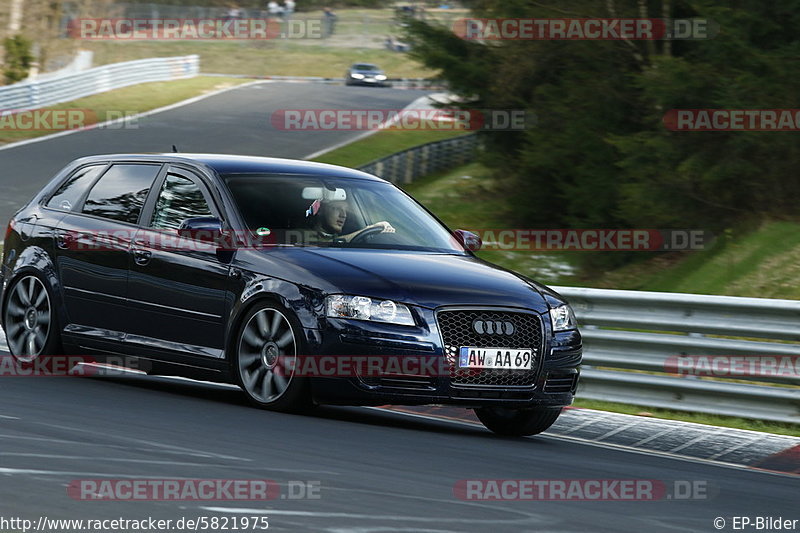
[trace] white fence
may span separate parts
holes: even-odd
[[[106,65],[89,69],[79,73],[54,78],[21,83],[0,87],[0,111],[4,114],[18,110],[44,107],[140,83],[173,80],[194,77],[199,73],[199,55],[177,57],[153,58]]]

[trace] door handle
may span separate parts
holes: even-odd
[[[152,252],[145,250],[133,250],[134,260],[137,265],[144,266],[149,263],[152,256]]]

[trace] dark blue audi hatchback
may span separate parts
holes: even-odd
[[[318,404],[367,405],[402,404],[447,404],[473,408],[487,428],[504,435],[529,435],[545,431],[574,397],[581,359],[581,340],[571,308],[558,294],[539,283],[476,258],[481,239],[469,232],[449,229],[399,188],[374,176],[347,168],[293,160],[202,154],[98,155],[73,161],[11,219],[6,232],[2,264],[2,322],[10,350],[18,365],[31,365],[44,356],[72,354],[122,358],[150,374],[175,375],[239,384],[253,405],[274,410],[297,411]]]

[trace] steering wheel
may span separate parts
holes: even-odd
[[[350,242],[355,244],[366,240],[373,237],[375,235],[384,232],[384,226],[376,226],[374,227],[366,228],[353,237]]]

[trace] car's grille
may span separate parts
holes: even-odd
[[[450,369],[451,384],[455,386],[530,387],[534,386],[540,364],[542,345],[542,328],[539,316],[531,313],[479,309],[477,310],[445,310],[437,312],[437,319]],[[468,369],[457,369],[458,349],[463,346],[484,347],[523,348],[532,350],[533,361],[532,370]],[[472,326],[477,321],[489,321],[513,324],[513,333],[502,332],[480,333]]]

